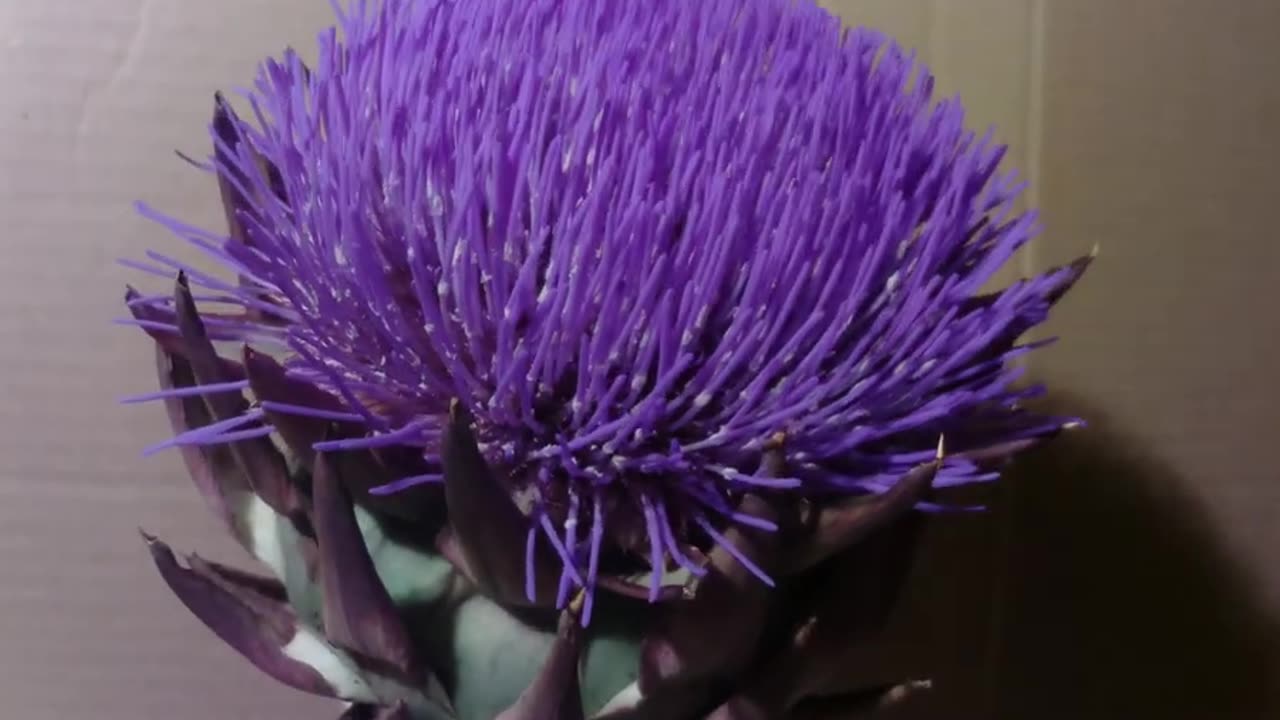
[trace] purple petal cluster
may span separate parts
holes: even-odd
[[[850,29],[807,0],[368,0],[347,5],[310,68],[291,52],[262,66],[242,120],[223,107],[212,129],[215,169],[231,208],[229,237],[146,212],[209,254],[239,278],[225,281],[155,252],[143,267],[164,275],[185,268],[211,337],[287,345],[289,375],[337,397],[340,408],[268,407],[356,426],[360,432],[321,443],[326,450],[395,446],[420,448],[427,470],[385,491],[440,479],[440,443],[455,399],[471,418],[480,449],[529,517],[529,544],[549,542],[571,570],[594,576],[603,549],[696,567],[686,552],[720,543],[731,525],[772,525],[738,507],[743,493],[821,497],[884,492],[948,443],[933,485],[941,487],[992,478],[984,459],[1053,433],[1064,423],[1017,408],[1039,389],[1016,386],[1018,343],[1084,269],[1077,263],[983,296],[983,286],[1037,230],[1035,214],[1018,211],[1016,178],[999,172],[1004,147],[967,129],[961,104],[933,98],[933,79],[914,57],[872,30]],[[764,471],[767,450],[782,448],[782,472]],[[239,307],[237,313],[210,313],[213,302]],[[168,298],[134,298],[162,309]]]

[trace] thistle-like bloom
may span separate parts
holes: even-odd
[[[502,604],[564,607],[580,595],[574,614],[587,628],[600,592],[680,601],[693,581],[732,567],[761,589],[829,561],[903,509],[942,507],[925,491],[995,478],[992,462],[1057,432],[1066,422],[1018,408],[1040,389],[1016,386],[1018,341],[1083,272],[1086,260],[985,295],[982,287],[1037,230],[1035,215],[1014,208],[1020,184],[999,170],[1004,148],[968,130],[960,103],[932,99],[933,79],[909,54],[870,30],[843,31],[837,19],[805,0],[466,0],[354,0],[319,42],[319,60],[309,69],[293,52],[265,63],[247,98],[253,122],[217,103],[212,163],[229,213],[226,237],[144,209],[237,276],[224,280],[157,253],[134,265],[162,275],[185,273],[177,297],[130,295],[136,317],[161,343],[171,389],[160,393],[185,420],[172,444],[201,455],[228,448],[254,490],[304,537],[322,532],[316,489],[260,480],[269,460],[241,450],[279,436],[313,479],[321,456],[371,452],[379,472],[356,480],[356,501],[408,521],[449,513],[438,547],[479,589]],[[216,359],[206,338],[281,346],[284,365],[248,350],[242,363]],[[662,679],[690,665],[668,641],[649,641],[648,676]],[[246,388],[255,399],[223,402]]]

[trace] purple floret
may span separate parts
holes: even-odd
[[[187,272],[203,300],[241,306],[242,314],[205,318],[211,336],[288,345],[290,374],[331,392],[344,410],[316,410],[366,427],[364,436],[330,440],[323,449],[404,445],[422,448],[428,472],[386,490],[439,480],[440,438],[454,397],[467,408],[485,457],[530,505],[530,546],[543,531],[564,561],[594,579],[602,547],[638,526],[646,542],[630,551],[695,567],[680,548],[714,543],[728,523],[762,524],[735,510],[741,492],[822,496],[881,492],[935,453],[941,435],[951,455],[937,472],[936,487],[990,479],[989,467],[965,455],[1050,435],[1064,423],[1016,407],[1039,390],[1015,385],[1019,337],[1045,319],[1049,307],[1083,269],[1070,265],[987,296],[981,288],[1037,230],[1036,216],[1014,208],[1020,185],[997,170],[1005,148],[966,129],[961,104],[932,98],[933,78],[910,54],[868,29],[843,30],[837,18],[805,1],[384,0],[349,4],[310,69],[292,52],[264,64],[248,98],[256,123],[221,110],[214,125],[215,167],[227,186],[235,231],[227,238],[148,213],[222,263],[238,281]],[[767,444],[784,442],[787,471],[780,477],[761,469]],[[188,266],[153,253],[158,274]]]

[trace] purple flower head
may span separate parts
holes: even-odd
[[[229,237],[203,231],[146,211],[239,276],[228,282],[153,252],[156,273],[184,269],[198,301],[238,305],[236,313],[201,312],[210,337],[287,346],[287,377],[315,402],[264,401],[242,422],[207,428],[193,443],[248,436],[261,415],[322,420],[344,428],[315,443],[316,450],[410,448],[422,458],[412,476],[375,490],[392,503],[403,489],[445,478],[450,463],[477,463],[449,444],[462,431],[520,512],[487,520],[517,525],[522,543],[512,555],[549,548],[560,557],[560,593],[627,569],[654,570],[649,594],[658,596],[661,568],[702,569],[696,556],[718,546],[732,554],[734,527],[775,528],[755,507],[888,492],[947,443],[931,483],[940,488],[993,478],[990,461],[1056,432],[1065,423],[1017,407],[1039,389],[1016,386],[1018,343],[1085,268],[1082,261],[984,296],[982,286],[1037,231],[1036,216],[1014,208],[1020,185],[998,169],[1005,148],[968,130],[960,103],[932,98],[933,79],[910,54],[868,29],[844,31],[836,18],[805,0],[465,0],[354,0],[320,42],[318,62],[309,68],[293,53],[265,63],[247,96],[253,123],[220,104],[212,130],[215,169],[229,209]],[[133,298],[156,314],[147,327],[164,333],[168,299]],[[771,574],[744,556],[741,561],[767,583]]]

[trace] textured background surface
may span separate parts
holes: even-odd
[[[1267,0],[831,0],[846,17],[890,30],[934,65],[944,93],[963,93],[978,126],[995,123],[1034,185],[1050,231],[1020,259],[1025,269],[1059,262],[1100,243],[1103,257],[1052,323],[1068,340],[1035,358],[1036,374],[1056,384],[1060,404],[1098,420],[1088,433],[1027,459],[992,515],[982,521],[939,524],[902,617],[902,644],[928,639],[943,667],[939,702],[922,717],[1276,718],[1280,558],[1280,478],[1272,448],[1280,420],[1273,373],[1280,364],[1280,247],[1273,218],[1280,181],[1280,52],[1273,44],[1280,7]],[[220,221],[213,187],[171,155],[175,147],[201,155],[212,91],[247,81],[257,57],[291,43],[305,52],[329,11],[319,0],[0,0],[0,442],[0,689],[5,716],[33,720],[218,719],[297,720],[336,716],[330,705],[273,685],[218,644],[164,592],[136,536],[138,524],[221,560],[238,557],[207,517],[172,455],[143,462],[137,449],[166,433],[155,409],[120,409],[116,397],[152,388],[149,347],[128,330],[110,326],[127,273],[111,260],[169,240],[132,214],[138,197],[211,226]]]

